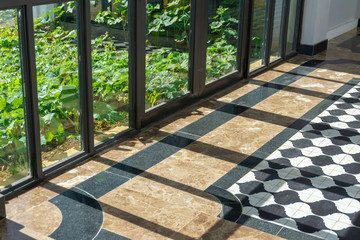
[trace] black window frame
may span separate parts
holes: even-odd
[[[237,70],[222,77],[208,84],[205,83],[206,77],[206,56],[209,0],[191,0],[191,16],[189,74],[189,93],[153,108],[148,111],[145,110],[145,94],[146,14],[146,0],[129,0],[128,10],[129,32],[129,130],[117,135],[106,141],[99,144],[94,145],[94,133],[93,110],[91,41],[90,0],[1,0],[0,5],[0,10],[13,9],[18,9],[18,17],[23,86],[28,155],[30,166],[30,176],[23,179],[1,190],[1,193],[7,196],[14,196],[24,189],[34,186],[43,180],[51,178],[73,167],[77,164],[103,151],[136,134],[150,123],[160,120],[189,105],[221,90],[228,86],[251,77],[277,65],[294,56],[296,52],[286,54],[285,44],[281,45],[280,58],[274,62],[269,61],[273,28],[275,0],[268,0],[269,10],[268,21],[266,25],[267,33],[265,66],[250,72],[250,47],[252,19],[254,0],[240,0],[240,22],[238,32]],[[77,17],[79,68],[79,79],[82,151],[58,162],[52,166],[42,169],[39,116],[37,91],[33,14],[32,6],[68,2],[77,1]],[[281,31],[282,43],[286,43],[289,14],[289,1],[285,0]],[[303,0],[299,0],[296,29],[296,44],[299,45],[302,18]]]

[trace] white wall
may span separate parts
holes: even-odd
[[[331,0],[329,16],[327,39],[331,39],[340,35],[356,27],[358,22],[359,14],[359,6],[360,0],[345,0],[341,1],[337,0]]]
[[[330,0],[305,0],[303,20],[302,33],[301,44],[308,45],[314,45],[323,41],[327,39],[327,33],[329,16],[330,6]]]
[[[341,0],[343,1],[335,0],[331,0],[329,20],[329,26],[328,30],[330,30],[340,25],[356,18],[358,14],[357,11],[358,0]]]
[[[342,34],[356,27],[360,16],[360,0],[305,0],[303,24],[301,44],[310,45],[314,45],[325,40],[329,40]]]

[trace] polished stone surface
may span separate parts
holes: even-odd
[[[242,209],[241,204],[234,195],[226,191],[232,184],[254,168],[320,113],[327,108],[355,84],[353,79],[360,78],[360,52],[350,50],[358,46],[351,43],[358,40],[357,31],[353,30],[331,41],[328,50],[313,57],[299,55],[280,65],[251,79],[239,83],[194,106],[190,106],[182,112],[170,117],[67,172],[11,200],[6,203],[7,219],[0,221],[0,231],[1,239],[197,239],[276,239],[280,238],[305,239],[316,238],[290,228],[279,228],[268,222],[240,215]],[[349,229],[350,234],[356,231]]]

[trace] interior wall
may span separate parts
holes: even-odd
[[[331,0],[329,17],[328,30],[331,30],[350,21],[357,19],[358,11],[357,13],[359,0],[349,0],[343,1],[335,0]]]
[[[301,44],[308,45],[312,46],[325,40],[326,40],[326,36],[328,27],[329,12],[330,6],[330,0],[305,0],[304,7],[302,30]]]
[[[345,1],[331,0],[329,16],[327,39],[331,39],[340,35],[356,27],[358,22],[359,16],[360,15],[359,10],[360,0],[347,0]]]
[[[325,40],[329,40],[342,34],[358,26],[358,20],[360,17],[360,0],[346,0],[342,1],[336,0],[305,0],[301,44],[313,46]]]

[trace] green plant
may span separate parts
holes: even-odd
[[[43,151],[58,151],[69,139],[80,139],[80,120],[77,30],[67,31],[62,26],[61,19],[64,14],[71,14],[75,7],[74,1],[54,7],[52,11],[34,20],[35,26],[35,44],[40,122],[40,134]],[[190,13],[190,2],[177,0],[169,4],[166,9],[160,9],[160,5],[147,4],[148,34],[155,35],[170,34],[173,40],[172,45],[149,51],[146,55],[146,105],[151,107],[182,95],[188,91],[188,83],[189,53],[178,46],[188,44]],[[15,174],[27,169],[26,144],[20,55],[17,24],[15,11],[0,11],[0,166],[2,174]],[[101,130],[128,123],[129,87],[128,83],[129,55],[127,48],[116,48],[113,40],[107,33],[92,40],[92,84],[94,100],[94,121],[96,129]],[[214,37],[209,40],[207,63],[207,74],[209,78],[217,78],[236,67],[236,45],[234,29],[235,23],[234,18],[228,16],[228,8],[220,7],[211,22]],[[118,0],[114,2],[115,10],[110,12],[106,11],[97,16],[110,27],[120,23],[125,31],[127,20],[127,1]],[[161,24],[156,26],[156,20]],[[260,45],[261,39],[256,39]],[[95,0],[92,4],[98,4]]]
[[[253,59],[262,59],[263,49],[263,40],[258,36],[259,35],[253,34],[251,38],[251,48],[250,57]]]
[[[208,41],[207,54],[207,82],[218,78],[225,74],[235,70],[236,68],[236,60],[237,32],[236,28],[238,24],[238,20],[232,16],[229,12],[229,8],[221,6],[220,5],[216,12],[215,16],[209,18],[210,25]]]
[[[156,103],[173,99],[184,94],[187,90],[187,78],[189,53],[173,51],[171,52],[168,50],[170,49],[162,48],[158,50],[153,52],[147,56],[146,61],[146,99],[152,108]]]
[[[160,10],[160,5],[147,3],[147,35],[155,34],[155,43],[159,48],[159,36],[165,33],[169,34],[173,34],[174,40],[176,44],[188,44],[189,29],[190,19],[190,1],[182,0],[174,0],[168,4],[167,8]]]
[[[19,56],[18,39],[16,20],[15,12],[11,11],[0,11],[0,15],[3,20],[2,26],[0,28],[0,169],[2,175],[6,175],[7,172],[12,175],[27,168],[26,144],[24,116],[23,101],[22,93],[21,68]]]
[[[225,8],[221,6],[216,10],[216,15],[209,20],[211,21],[210,26],[212,32],[210,36],[212,38],[211,41],[214,42],[228,39],[233,38],[237,39],[237,31],[231,27],[233,25],[238,26],[235,24],[239,24],[237,19],[232,17],[228,12],[229,8]]]
[[[128,21],[128,0],[114,0],[114,6],[116,6],[116,10],[111,11],[110,9],[103,11],[99,12],[95,19],[96,22],[101,23],[105,23],[108,27],[112,27],[118,24],[122,24],[123,36],[125,40],[126,41],[127,41],[127,37],[126,28]]]

